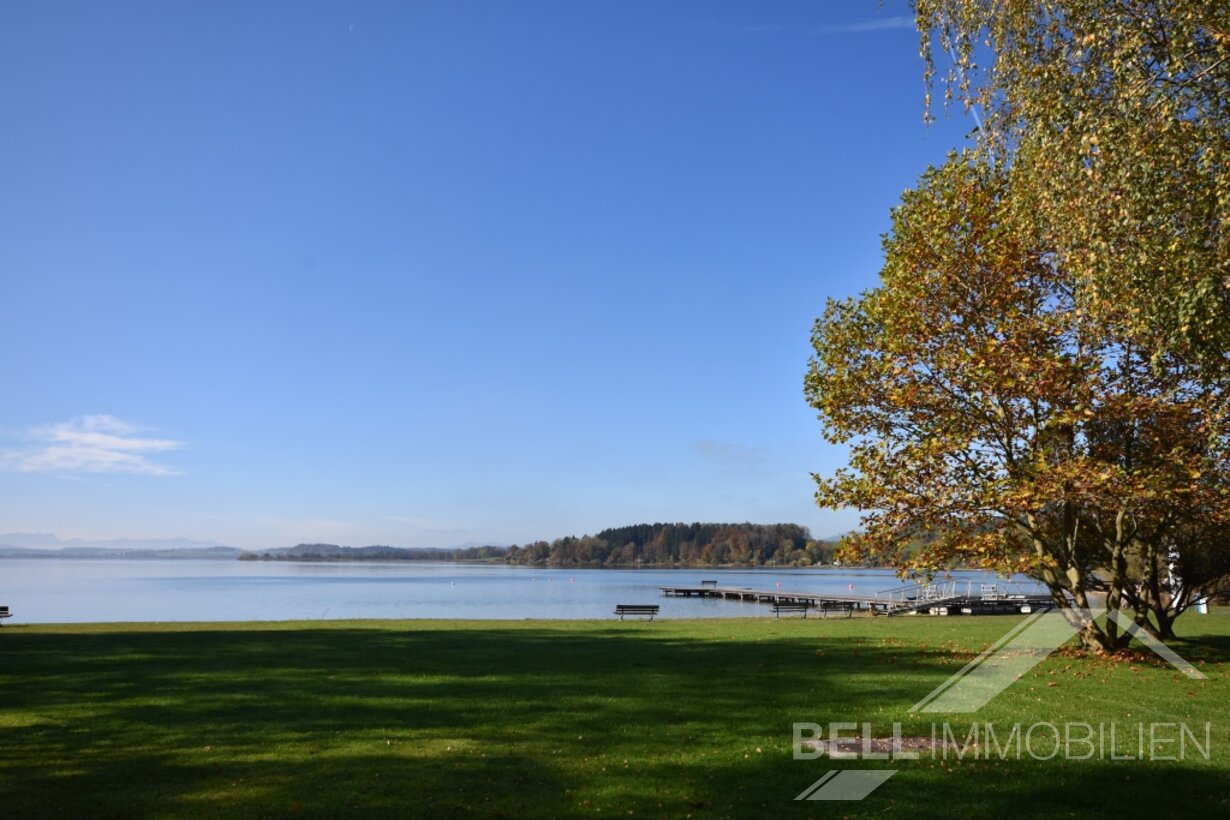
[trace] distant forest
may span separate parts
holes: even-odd
[[[806,528],[793,524],[652,523],[608,529],[594,535],[574,536],[510,547],[487,546],[452,549],[409,549],[383,546],[345,547],[329,544],[301,544],[293,548],[246,554],[240,560],[325,561],[466,561],[559,567],[638,567],[765,566],[806,566],[831,563],[838,543],[812,539]]]
[[[780,524],[654,523],[607,529],[591,536],[561,538],[549,543],[543,541],[507,548],[505,559],[506,563],[557,566],[600,566],[607,567],[652,566],[805,566],[832,562],[837,543],[812,540],[807,529],[796,524]]]

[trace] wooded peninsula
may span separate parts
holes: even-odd
[[[402,548],[387,546],[348,547],[330,544],[300,544],[292,548],[244,553],[239,560],[326,562],[359,561],[458,561],[558,567],[704,567],[727,566],[808,566],[831,563],[839,542],[832,540],[813,540],[807,528],[794,524],[654,523],[606,529],[592,535],[562,537],[551,542],[538,541],[524,545],[467,547],[450,549]]]

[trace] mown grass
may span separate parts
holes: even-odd
[[[871,721],[883,735],[899,720],[907,733],[929,734],[931,715],[909,715],[908,708],[1017,622],[1015,618],[546,622],[371,621],[298,623],[11,626],[0,629],[0,805],[8,817],[110,817],[457,816],[556,817],[611,815],[699,817],[832,816],[990,817],[1227,815],[1230,811],[1230,691],[1222,667],[1230,657],[1230,614],[1184,617],[1176,649],[1210,677],[1194,682],[1161,664],[1053,656],[973,717],[952,716],[953,723],[1117,722],[1123,732],[1141,722],[1211,723],[1210,760],[1189,750],[1184,761],[936,759],[890,763],[792,759],[793,722]],[[793,797],[831,768],[899,768],[894,779],[860,803],[795,802]]]

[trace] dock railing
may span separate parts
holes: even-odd
[[[980,600],[988,602],[1022,600],[1048,594],[1046,588],[1037,582],[1001,582],[976,584],[973,580],[961,581],[954,579],[925,583],[917,583],[875,593],[875,608],[887,612],[905,609],[912,609],[950,599]]]
[[[920,605],[954,597],[958,594],[956,579],[930,583],[919,583],[882,591],[876,593],[875,608],[885,611],[915,607]]]

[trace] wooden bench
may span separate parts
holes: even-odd
[[[716,588],[717,584],[717,580],[701,580],[701,586],[705,588]]]
[[[822,617],[827,618],[829,612],[844,612],[847,617],[851,617],[855,608],[855,604],[848,602],[824,601],[820,606]]]
[[[9,606],[0,606],[0,619],[8,618],[12,616]]]
[[[783,612],[788,613],[801,613],[803,618],[807,618],[807,612],[813,608],[812,604],[805,602],[791,603],[779,602],[773,604],[773,611],[778,619]]]
[[[625,615],[640,616],[648,616],[651,622],[660,609],[660,605],[629,605],[621,604],[615,606],[615,614],[620,615],[620,620],[623,620]]]

